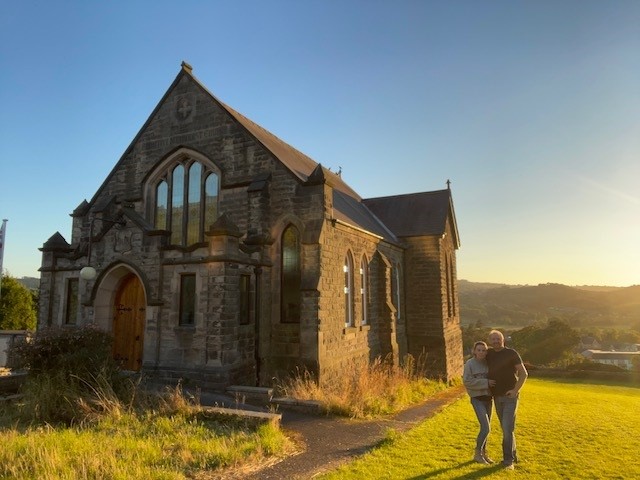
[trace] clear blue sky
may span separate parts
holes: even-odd
[[[71,211],[95,193],[178,73],[182,59],[192,64],[195,75],[214,95],[327,167],[342,168],[344,178],[363,198],[441,189],[451,180],[462,246],[458,256],[458,278],[518,284],[556,283],[629,286],[640,283],[640,1],[632,1],[287,1],[171,1],[64,2],[3,1],[0,7],[0,218],[8,218],[4,268],[13,276],[38,276],[41,245],[57,230],[70,242]]]

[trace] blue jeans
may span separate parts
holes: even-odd
[[[499,419],[503,434],[502,449],[503,447],[503,465],[510,465],[517,461],[515,434],[514,435],[516,414],[518,403],[518,397],[496,396],[494,398],[496,412]]]
[[[484,454],[485,449],[488,436],[490,432],[490,423],[492,411],[492,402],[490,398],[487,400],[482,400],[475,397],[471,397],[471,403],[480,424],[480,431],[477,437],[476,444],[476,453]]]

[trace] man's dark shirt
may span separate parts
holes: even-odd
[[[491,388],[492,394],[496,396],[505,395],[506,392],[514,388],[517,382],[516,371],[516,366],[523,363],[521,358],[515,350],[506,347],[499,351],[489,348],[487,352],[486,360],[489,368],[488,379],[496,381],[496,385]]]

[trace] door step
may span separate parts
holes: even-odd
[[[273,396],[273,389],[266,387],[245,386],[239,385],[234,385],[227,387],[226,391],[238,399],[242,404],[246,400],[263,401],[267,404]]]

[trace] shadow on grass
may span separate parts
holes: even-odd
[[[453,467],[439,469],[420,475],[408,478],[407,480],[422,480],[438,476],[445,473],[449,473],[455,475],[455,470],[457,470],[475,463],[472,459]],[[499,463],[490,467],[484,468],[481,470],[466,473],[459,476],[452,476],[449,478],[456,479],[479,479],[493,474],[502,469],[503,468]]]

